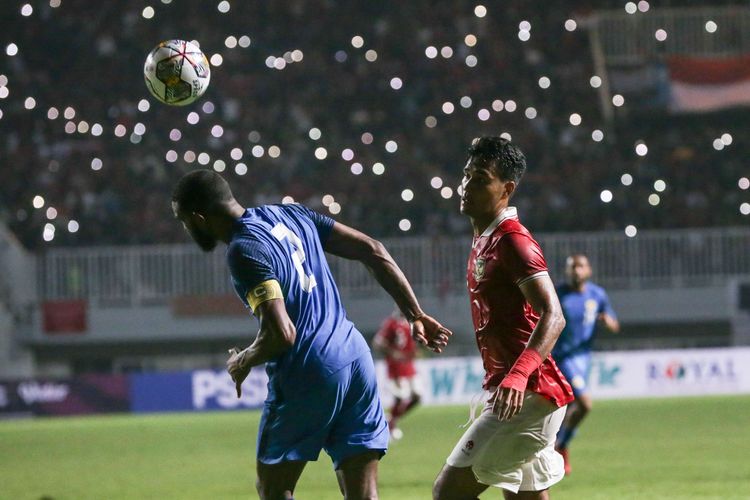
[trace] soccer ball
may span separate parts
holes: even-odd
[[[169,40],[159,44],[151,51],[146,59],[144,67],[144,76],[147,87],[153,96],[165,104],[179,106],[190,104],[199,98],[206,90],[210,81],[210,68],[208,60],[198,46],[192,42],[181,40]]]

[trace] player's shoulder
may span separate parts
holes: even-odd
[[[503,220],[498,226],[498,230],[499,235],[504,236],[510,234],[522,234],[530,236],[531,234],[529,230],[523,225],[517,217],[511,217]]]
[[[310,208],[302,204],[296,203],[287,203],[283,204],[270,204],[259,207],[263,214],[272,221],[297,224],[301,227],[311,227],[311,225],[316,225],[329,226],[333,224],[333,220]]]
[[[495,231],[495,236],[501,239],[521,241],[529,240],[534,241],[533,237],[529,229],[521,223],[516,210],[514,207],[509,207],[505,211],[509,214],[500,221]]]
[[[296,204],[264,204],[250,210],[255,221],[259,222],[263,221],[270,222],[277,219],[296,215],[297,210],[295,210]]]
[[[231,263],[242,259],[246,257],[254,257],[267,254],[267,245],[263,239],[259,238],[257,232],[253,232],[249,230],[242,230],[234,234],[227,246],[226,254],[227,260]]]
[[[533,237],[530,231],[516,219],[510,219],[501,224],[495,234],[498,247],[511,247],[521,249],[539,247],[538,243]]]
[[[293,217],[300,217],[311,218],[316,212],[310,208],[303,204],[297,203],[284,203],[280,204],[270,204],[262,206],[267,210],[275,213]]]
[[[266,205],[259,207],[247,209],[243,216],[235,222],[231,239],[227,246],[226,255],[230,263],[244,257],[253,257],[259,255],[267,256],[269,250],[270,232],[273,225],[265,214]]]

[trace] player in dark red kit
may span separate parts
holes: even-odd
[[[490,396],[481,415],[472,423],[449,456],[433,487],[433,498],[444,500],[474,499],[490,486],[502,488],[506,498],[548,499],[548,488],[564,477],[563,459],[554,449],[555,438],[566,411],[566,405],[573,400],[573,391],[549,355],[566,322],[540,247],[518,218],[517,211],[508,205],[525,171],[526,161],[522,152],[508,141],[499,137],[483,137],[472,142],[462,182],[461,212],[471,219],[474,235],[468,266],[467,281],[471,311],[477,342],[486,372],[482,386]]]
[[[394,399],[390,412],[388,423],[392,439],[398,440],[404,435],[398,426],[399,419],[419,404],[421,398],[416,369],[414,362],[417,352],[416,343],[412,337],[410,324],[397,309],[392,315],[386,318],[373,340],[374,347],[385,355],[389,382],[387,386]]]

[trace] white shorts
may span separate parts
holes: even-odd
[[[536,393],[526,392],[523,406],[520,412],[508,421],[499,421],[488,402],[481,414],[466,431],[446,461],[448,465],[459,468],[472,467],[475,477],[480,483],[505,489],[515,493],[519,491],[540,491],[548,488],[564,478],[564,465],[562,457],[554,448],[556,436],[566,412],[566,405],[560,408]]]
[[[406,400],[410,399],[414,396],[417,396],[421,394],[421,390],[418,377],[416,375],[411,377],[398,377],[394,379],[388,379],[387,387],[389,392],[394,396],[392,397],[402,400]]]

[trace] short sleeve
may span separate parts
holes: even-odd
[[[499,244],[499,249],[500,257],[512,281],[519,286],[528,281],[537,278],[549,275],[546,262],[538,243],[529,236],[522,233],[509,233],[502,237]]]
[[[318,233],[321,244],[325,245],[325,243],[332,230],[335,221],[331,218],[313,210],[303,205],[297,204],[290,204],[289,207],[308,218],[312,221]]]
[[[270,280],[278,280],[277,276],[272,266],[272,261],[265,247],[259,242],[248,240],[236,240],[231,243],[227,253],[228,264],[232,277],[235,282],[239,283],[248,291],[252,289],[261,283]]]

